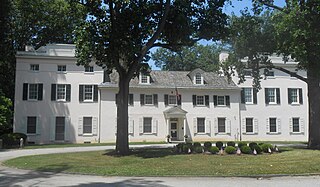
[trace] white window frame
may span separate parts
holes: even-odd
[[[154,105],[154,99],[153,94],[145,94],[144,97],[144,105]],[[151,97],[151,103],[147,103],[147,97]]]
[[[143,117],[143,125],[142,123],[143,127],[142,125],[143,130],[143,134],[152,134],[153,123],[152,125],[153,120],[152,117]],[[149,131],[147,132],[146,133],[145,128],[146,122],[145,124],[146,121],[144,120],[148,119],[149,120],[150,118],[150,133]]]
[[[84,72],[87,73],[94,73],[94,67],[92,66],[85,66],[87,67],[83,67],[85,68]]]
[[[243,88],[244,90],[243,89],[244,94],[245,104],[253,104],[253,88]],[[247,94],[246,89],[247,91],[250,90],[251,102],[249,101],[247,101],[247,97],[246,92]]]
[[[177,105],[177,96],[175,95],[168,95],[168,105],[172,106],[170,105],[174,106]]]
[[[27,121],[26,130],[26,134],[31,135],[35,135],[37,132],[38,118],[37,116],[27,116]],[[28,119],[30,118],[35,118],[35,132],[33,133],[28,133],[28,125],[29,127]]]
[[[199,85],[203,85],[204,84],[203,77],[201,74],[202,73],[196,73],[194,77],[194,84]]]
[[[67,90],[66,92],[67,89],[66,86],[68,85],[64,84],[56,84],[56,101],[66,101]],[[59,89],[59,86],[63,86],[64,88],[64,98],[59,99],[58,97],[59,93],[58,95],[59,90],[58,92]]]
[[[246,69],[243,71],[243,73],[245,77],[252,77],[252,70],[251,69]],[[249,73],[248,73],[249,72]],[[249,75],[248,75],[249,74]]]
[[[139,78],[139,83],[142,84],[150,84],[150,76],[140,73]]]
[[[246,117],[248,118],[245,118],[245,128],[246,134],[254,134],[255,130],[254,129],[254,118],[250,117]],[[247,129],[247,119],[251,119],[252,121],[252,125],[251,123],[252,127],[252,132],[248,132]]]
[[[83,85],[83,102],[93,102],[94,94],[94,85]],[[86,91],[86,87],[91,87],[91,93],[87,92]],[[91,99],[86,99],[86,94],[91,94]]]
[[[93,133],[93,128],[92,130],[93,124],[93,117],[91,116],[84,116],[83,119],[83,128],[82,126],[83,131],[83,135],[92,135]],[[87,124],[85,124],[85,119],[89,119],[90,117],[91,121],[91,132],[85,132],[85,126],[90,126]]]
[[[57,65],[57,72],[60,73],[66,73],[66,65]]]
[[[269,117],[269,125],[268,123],[269,127],[269,133],[271,134],[275,134],[279,133],[278,130],[278,121],[277,123],[278,119],[279,118],[273,117]],[[271,132],[271,119],[275,119],[275,130],[277,131]]]
[[[37,72],[39,72],[40,69],[39,64],[30,64],[30,71]]]
[[[217,130],[218,134],[226,134],[227,132],[227,123],[226,125],[227,121],[225,117],[218,117],[217,120]],[[219,119],[223,119],[224,121],[224,132],[220,132],[219,129]]]
[[[37,101],[38,99],[39,84],[33,84],[28,84],[28,101]],[[31,85],[34,86],[36,86],[36,89],[35,94],[36,98],[30,98],[31,94],[31,88],[30,90],[31,86]]]
[[[301,133],[301,129],[300,118],[298,117],[292,117],[292,133]],[[298,125],[299,131],[294,131],[294,122],[295,120],[293,119],[297,119],[298,123]]]
[[[196,106],[205,106],[205,96],[203,95],[196,95]],[[198,97],[199,99],[202,98],[203,104],[199,103],[198,100],[199,102]]]
[[[225,96],[221,96],[217,95],[217,106],[226,106],[226,97]],[[219,97],[221,99],[222,97],[223,99],[223,104],[219,103]],[[221,101],[222,100],[220,100],[220,101]]]
[[[200,134],[205,134],[206,132],[206,118],[204,117],[198,117],[197,120],[197,133]],[[203,132],[201,131],[200,133],[199,128],[199,124],[200,120],[203,120],[203,124],[200,125],[203,125]]]
[[[277,104],[277,89],[275,88],[270,88],[266,89],[268,90],[267,96],[268,94],[268,99],[269,103],[267,104]],[[269,91],[272,89],[274,90],[274,95],[273,96],[274,100],[272,103],[270,100],[270,96],[271,98],[270,93]]]
[[[296,104],[300,104],[300,100],[298,99],[300,99],[299,90],[298,88],[290,88],[291,90],[290,96],[291,98],[291,104],[296,105]],[[293,102],[292,91],[295,90],[296,92],[296,102]]]

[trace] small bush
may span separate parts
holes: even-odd
[[[212,143],[210,142],[205,142],[204,145],[205,150],[208,150],[211,146],[212,148]]]
[[[236,152],[236,148],[232,146],[228,146],[225,148],[225,152],[229,154],[235,154]]]
[[[219,152],[219,148],[215,146],[213,146],[211,147],[207,150],[213,154],[217,154]]]
[[[244,145],[240,147],[241,152],[244,154],[251,154],[252,152],[251,148],[248,146],[246,145]]]
[[[273,148],[274,147],[270,144],[262,144],[261,147],[262,151],[266,153],[268,153],[268,149],[272,150]]]
[[[235,147],[235,142],[231,141],[229,142],[227,142],[227,146],[231,146]]]
[[[217,146],[220,150],[223,146],[223,142],[219,141],[217,142],[216,143],[216,148]]]
[[[257,153],[257,154],[261,154],[262,150],[260,146],[258,145],[253,145],[252,151],[255,149]]]
[[[203,147],[201,146],[198,146],[194,147],[194,152],[197,153],[202,153],[203,151]]]
[[[183,147],[184,143],[179,143],[176,145],[176,149],[177,153],[182,153],[183,151]]]
[[[20,145],[20,139],[23,138],[24,144],[25,145],[26,145],[27,137],[28,136],[22,133],[7,133],[9,134],[4,134],[0,136],[0,139],[4,140],[3,141],[3,146],[6,148],[19,147]]]
[[[257,143],[255,142],[251,142],[250,144],[249,142],[249,146],[253,151],[253,146],[257,145]]]
[[[187,153],[185,154],[189,153],[189,148],[192,152],[192,144],[191,143],[187,143],[185,144],[184,144],[182,149],[183,153]]]
[[[242,145],[243,146],[247,146],[247,142],[240,142],[239,141],[238,146],[241,150]]]
[[[201,146],[201,143],[198,142],[194,142],[193,145],[193,147],[196,147]]]

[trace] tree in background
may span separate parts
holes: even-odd
[[[183,47],[182,50],[177,51],[173,51],[166,49],[162,48],[158,49],[151,55],[153,60],[155,61],[155,65],[163,70],[178,71],[190,71],[197,68],[200,68],[206,71],[219,71],[219,54],[223,50],[215,45],[205,45],[207,46],[195,44],[194,46],[190,47]]]
[[[186,0],[163,0],[141,1],[126,0],[126,1],[111,0],[103,1],[83,1],[79,2],[84,5],[89,11],[88,17],[82,27],[77,30],[77,43],[76,41],[78,64],[87,65],[94,60],[97,64],[105,67],[110,72],[115,69],[119,75],[117,109],[117,125],[116,152],[121,155],[125,155],[129,154],[128,136],[128,104],[129,84],[131,79],[136,76],[142,71],[146,71],[148,67],[145,62],[150,58],[149,54],[149,50],[154,47],[162,47],[171,50],[178,50],[185,46],[191,46],[198,41],[202,39],[210,40],[211,39],[216,40],[226,36],[226,31],[225,26],[227,17],[222,11],[225,0],[204,1]]]
[[[308,144],[309,148],[320,149],[320,67],[320,29],[319,25],[320,15],[320,2],[317,0],[287,0],[284,7],[277,6],[270,0],[253,0],[254,9],[255,15],[250,15],[246,13],[240,18],[236,18],[232,21],[233,33],[231,38],[231,42],[235,52],[232,59],[237,59],[235,65],[238,69],[242,69],[246,67],[252,68],[255,79],[254,85],[259,86],[259,68],[275,68],[285,72],[307,83],[308,87],[309,113],[309,137]],[[284,61],[290,57],[299,62],[297,68],[307,71],[307,78],[299,76],[296,72],[292,72],[282,68],[272,66],[267,56],[275,52],[284,55]],[[263,8],[266,7],[273,12],[273,15],[264,19],[259,18],[259,13],[264,13]],[[243,64],[239,59],[246,56],[249,58],[247,64]],[[230,69],[225,68],[225,72],[230,72]],[[231,59],[228,63],[232,64]]]
[[[12,107],[12,103],[10,99],[5,97],[1,90],[0,91],[0,135],[8,132],[11,128],[12,113],[11,109]]]

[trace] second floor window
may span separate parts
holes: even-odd
[[[29,84],[29,98],[27,99],[32,100],[38,100],[38,84]]]
[[[31,101],[38,100],[42,100],[43,94],[43,84],[32,84],[24,83],[23,86],[23,100],[33,100]]]
[[[288,88],[288,103],[291,104],[303,104],[303,100],[302,89],[300,88]]]
[[[57,71],[60,72],[66,72],[66,65],[58,65],[57,67]]]
[[[252,88],[244,88],[244,91],[245,103],[253,103],[253,99],[252,96],[253,96],[252,92]]]
[[[52,84],[51,87],[51,100],[54,101],[67,101],[67,102],[71,101],[71,85],[69,84]]]
[[[66,98],[66,85],[57,85],[57,93],[56,91],[57,95],[57,100],[65,100]]]
[[[94,72],[94,67],[92,66],[86,66],[85,68],[85,72]]]
[[[30,71],[39,71],[39,64],[30,64]]]
[[[280,104],[280,88],[265,88],[265,103],[268,104]]]

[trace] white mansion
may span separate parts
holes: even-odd
[[[185,135],[194,141],[216,140],[231,141],[237,140],[250,141],[306,141],[308,137],[308,114],[307,85],[303,82],[282,72],[275,70],[270,71],[267,77],[261,79],[262,89],[257,92],[252,87],[252,79],[249,72],[245,83],[237,85],[237,76],[230,82],[224,77],[211,72],[206,72],[200,69],[196,69],[190,72],[176,71],[152,71],[149,76],[141,75],[130,82],[129,109],[129,141],[165,141],[168,134],[176,141],[183,141]],[[54,44],[42,47],[37,50],[28,49],[17,53],[15,99],[14,131],[27,134],[29,142],[39,143],[70,142],[74,143],[95,142],[114,142],[116,137],[116,117],[117,73],[106,75],[100,67],[93,65],[87,68],[76,65],[75,50],[75,45]],[[283,63],[280,57],[272,57],[272,63],[294,70],[296,63],[292,62]]]

